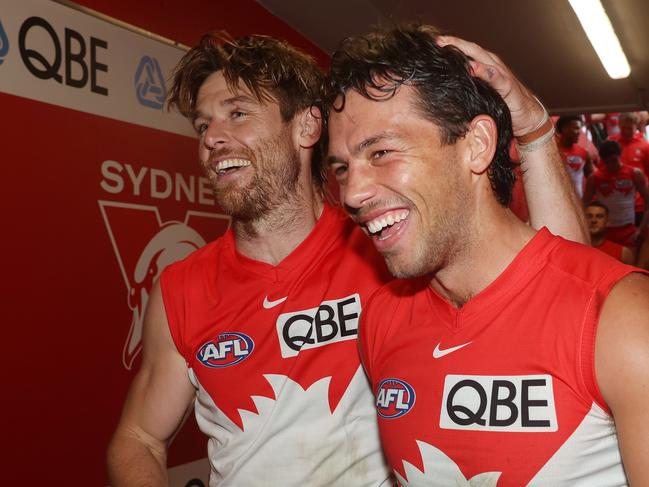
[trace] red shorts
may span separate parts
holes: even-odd
[[[635,236],[637,229],[633,224],[627,224],[627,225],[616,227],[607,227],[606,237],[607,239],[617,243],[624,246],[633,248],[635,245]]]

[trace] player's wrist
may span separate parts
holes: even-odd
[[[545,145],[552,140],[555,131],[554,126],[548,112],[538,98],[534,97],[537,102],[543,110],[543,116],[537,125],[533,129],[526,133],[515,137],[518,148],[520,152],[532,152]]]

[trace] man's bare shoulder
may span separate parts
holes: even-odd
[[[614,286],[604,304],[600,318],[596,341],[595,361],[597,381],[602,394],[613,416],[626,474],[631,485],[649,485],[649,476],[647,472],[649,425],[646,406],[649,401],[649,316],[649,276],[640,272],[627,275]]]
[[[600,317],[597,334],[596,363],[599,384],[606,401],[612,406],[619,402],[616,398],[625,395],[625,391],[628,386],[635,387],[638,381],[649,385],[649,377],[646,373],[649,368],[649,276],[639,270],[624,277],[613,287],[604,304]]]

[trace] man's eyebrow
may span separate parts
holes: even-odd
[[[387,131],[369,137],[361,141],[353,150],[353,155],[358,155],[364,150],[382,141],[395,139],[397,136],[392,132],[387,132]]]
[[[253,97],[247,95],[241,94],[225,99],[220,102],[221,106],[229,106],[233,105],[237,103],[243,103],[256,104],[260,103]],[[209,118],[209,115],[199,110],[192,110],[189,115],[189,119],[193,124],[197,119],[202,118]]]
[[[221,102],[221,106],[227,106],[242,102],[245,103],[250,103],[259,104],[259,101],[255,98],[245,94],[241,94],[226,99]]]

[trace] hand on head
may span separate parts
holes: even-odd
[[[543,123],[546,111],[542,104],[537,99],[513,74],[497,55],[484,49],[477,44],[452,36],[439,36],[437,40],[439,46],[451,45],[457,48],[472,59],[470,63],[474,76],[487,82],[502,96],[510,109],[514,136],[520,136],[532,132]]]

